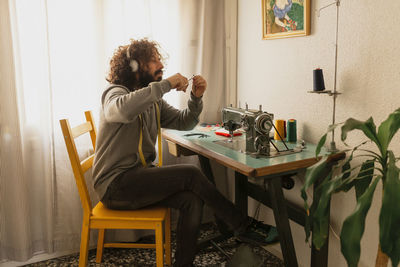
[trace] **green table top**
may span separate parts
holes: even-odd
[[[255,169],[260,168],[305,160],[310,159],[315,160],[315,155],[316,145],[312,144],[306,144],[306,147],[300,152],[276,156],[274,157],[261,157],[257,158],[253,155],[250,155],[217,143],[216,142],[222,143],[229,139],[229,137],[220,136],[215,134],[215,130],[209,129],[206,127],[201,127],[199,126],[190,131],[166,130],[168,134],[173,134],[178,139],[180,138],[191,143],[214,152],[235,161]],[[245,138],[244,132],[241,136],[236,136],[233,138],[234,142],[244,142]],[[282,141],[272,141],[275,143],[279,150],[284,150],[285,147]],[[204,138],[200,138],[196,135],[190,136],[184,136],[191,133],[200,133],[205,134],[209,137]],[[292,150],[296,145],[296,143],[292,143],[286,142],[287,146]],[[327,153],[323,147],[321,154],[322,155]],[[271,151],[275,150],[271,145]]]

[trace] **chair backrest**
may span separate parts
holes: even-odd
[[[92,142],[93,147],[93,151],[95,150],[96,138],[96,134],[97,134],[93,118],[91,111],[85,111],[86,122],[71,128],[68,119],[64,119],[60,120],[60,123],[66,146],[78,189],[84,213],[89,214],[91,213],[92,207],[84,176],[85,172],[89,170],[92,167],[94,158],[94,153],[81,161],[78,154],[75,143],[75,138],[76,138],[86,133],[90,133],[90,137]]]

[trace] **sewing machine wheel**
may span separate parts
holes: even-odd
[[[263,135],[260,135],[256,137],[254,141],[254,146],[257,152],[258,153],[264,155],[268,155],[270,154],[270,150],[269,139],[267,136]]]
[[[268,135],[271,129],[272,129],[273,123],[271,116],[266,114],[262,114],[258,116],[257,116],[255,120],[255,124],[254,126],[256,130],[260,133],[264,135]]]

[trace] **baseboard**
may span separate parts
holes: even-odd
[[[62,252],[58,252],[50,254],[46,253],[41,253],[32,257],[32,258],[27,261],[23,262],[12,261],[8,261],[0,263],[0,267],[13,267],[26,265],[35,263],[51,259],[65,256],[69,255],[80,252],[78,251],[66,251]],[[89,249],[94,249],[97,247],[95,246],[90,246]]]
[[[63,252],[59,252],[50,254],[46,253],[39,254],[34,256],[30,259],[29,260],[24,262],[10,261],[5,262],[0,264],[0,267],[10,267],[21,266],[38,262],[60,257],[72,254],[78,252],[76,251],[67,251]]]
[[[280,248],[280,244],[279,243],[275,243],[277,244],[274,244],[263,246],[263,248],[275,256],[282,260],[283,260],[283,256]]]

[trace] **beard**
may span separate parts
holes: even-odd
[[[152,74],[145,70],[139,70],[139,81],[140,87],[147,87],[151,82],[160,81],[162,80],[162,75],[159,76],[159,78],[155,78],[160,74],[162,74],[162,69],[159,69]]]

